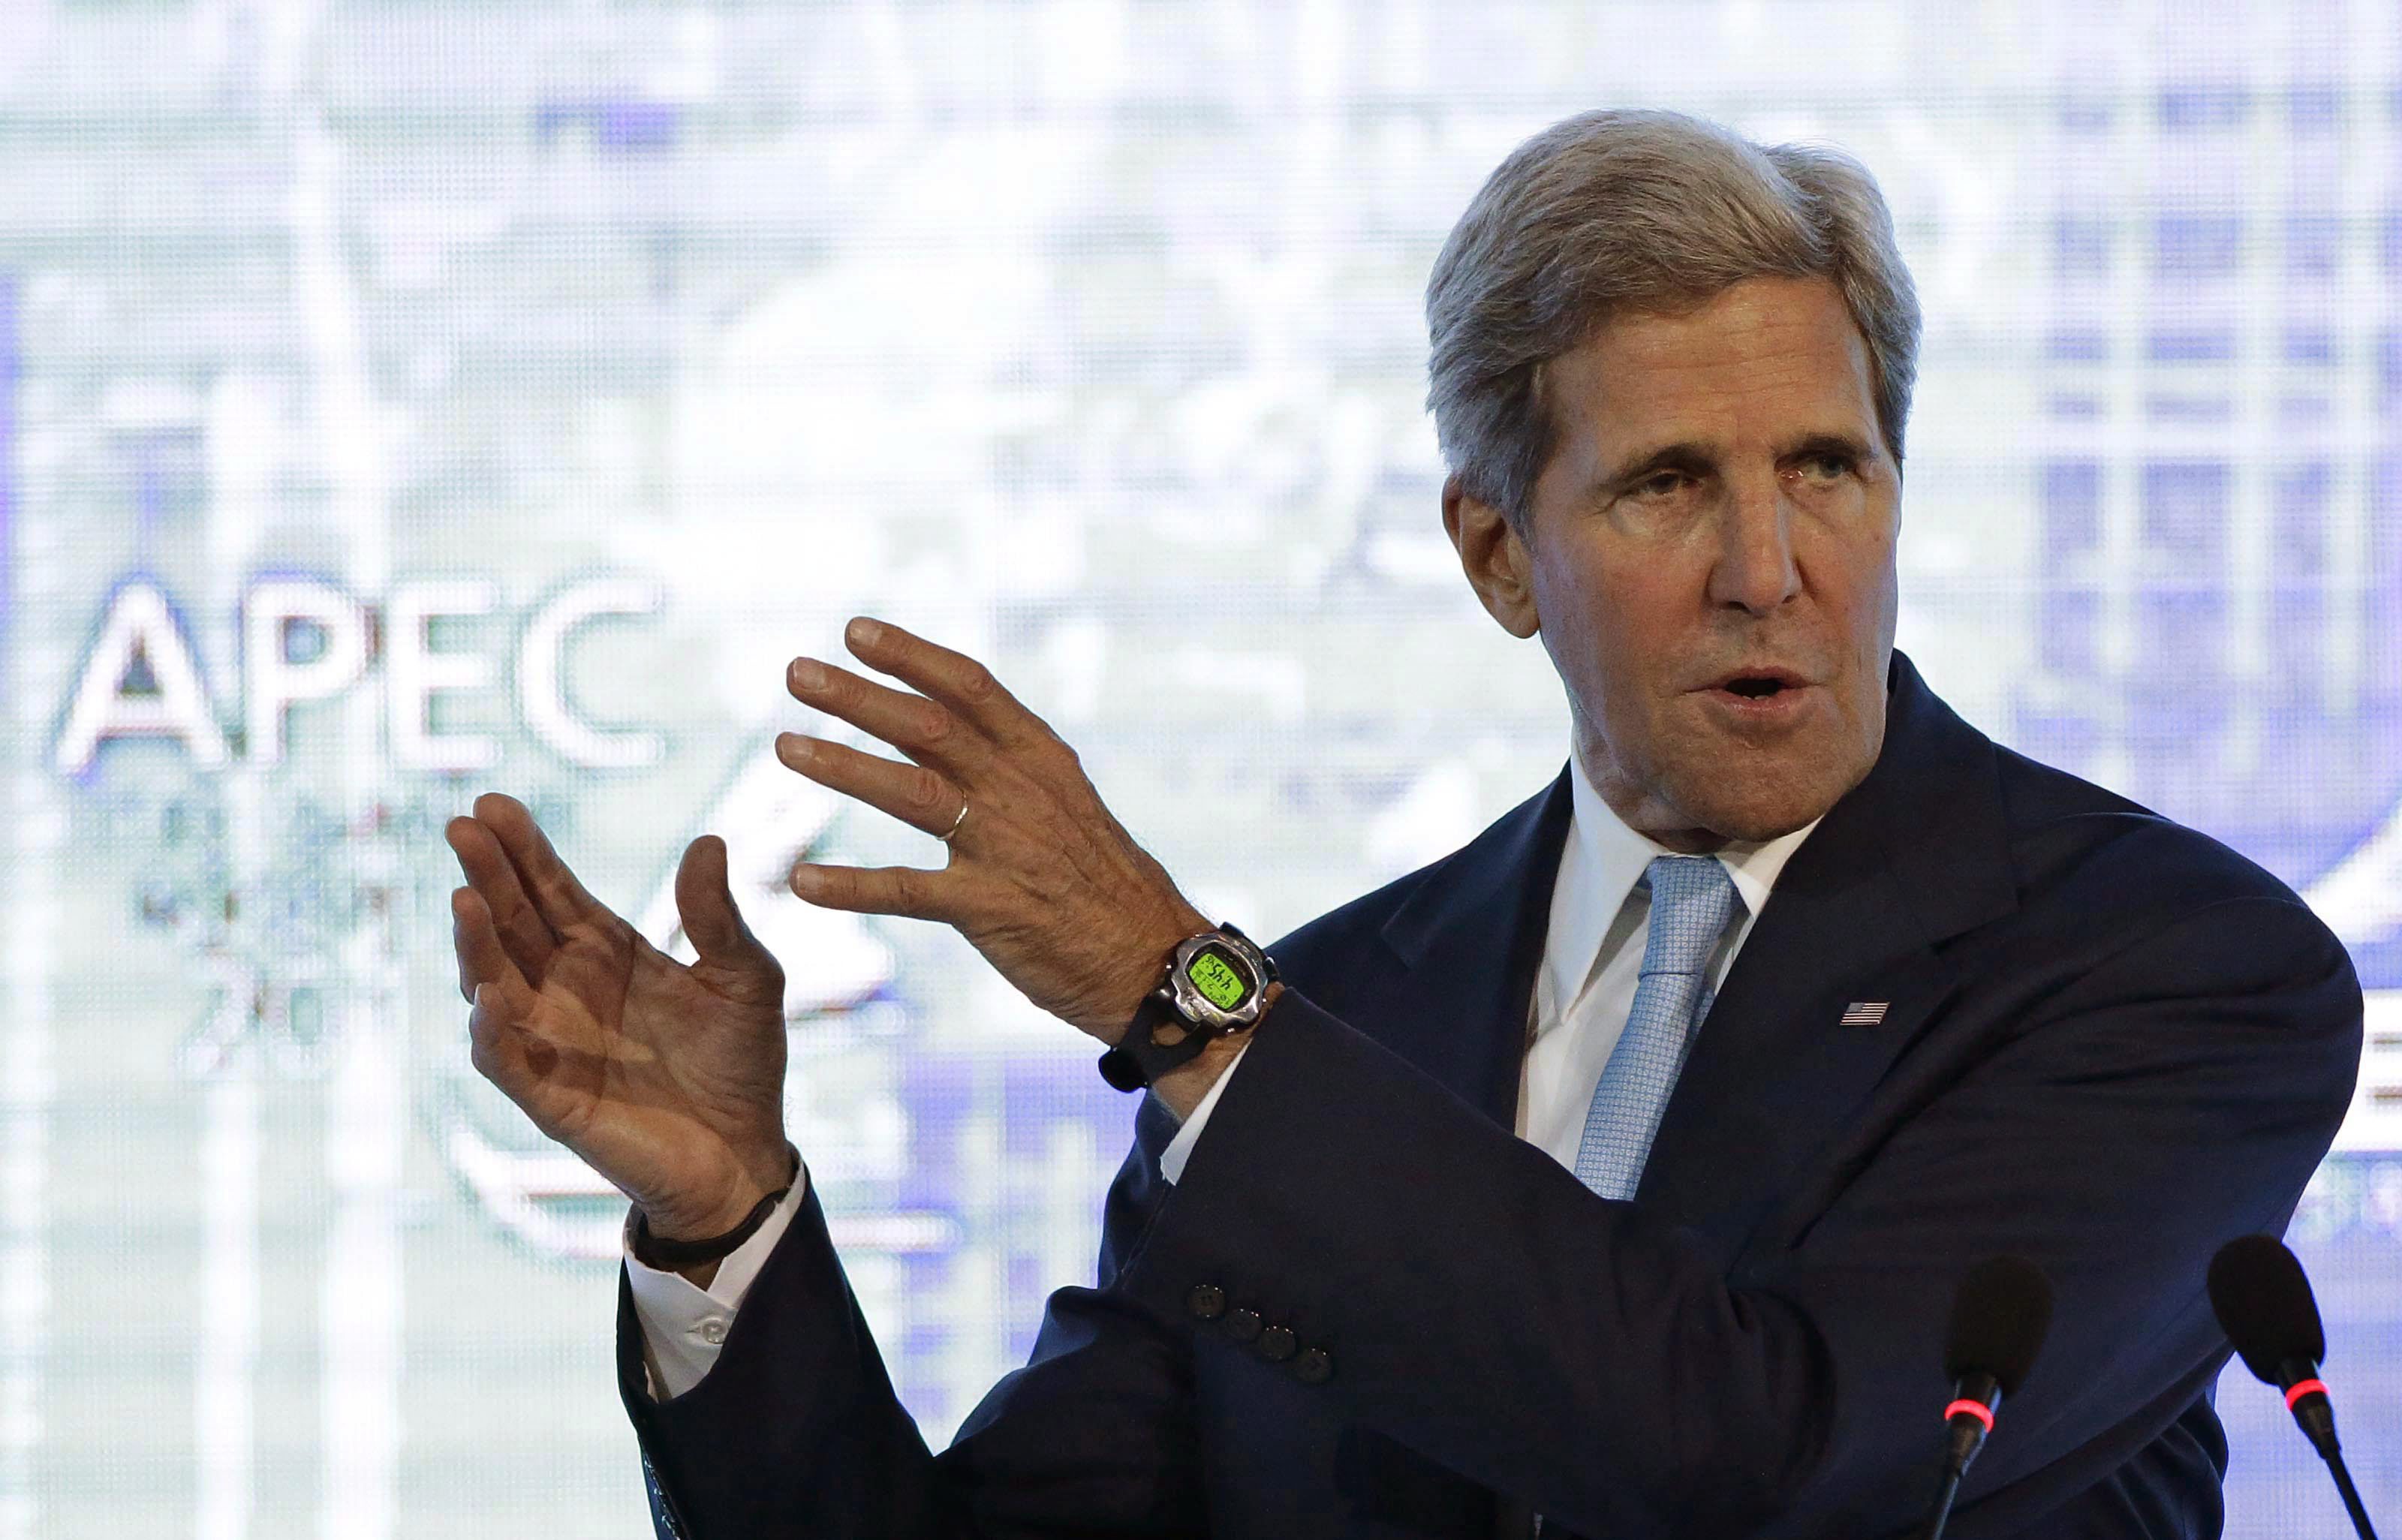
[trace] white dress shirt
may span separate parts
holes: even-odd
[[[624,1232],[625,1265],[642,1334],[649,1390],[656,1399],[672,1398],[696,1386],[716,1361],[739,1305],[805,1199],[809,1176],[804,1162],[792,1189],[751,1238],[723,1260],[706,1290],[675,1272],[654,1269],[636,1259],[632,1248],[634,1216],[629,1213]]]
[[[1592,1096],[1632,1008],[1650,928],[1649,862],[1659,855],[1676,854],[1625,825],[1594,790],[1579,756],[1572,755],[1571,819],[1553,891],[1543,955],[1532,992],[1515,1132],[1573,1170]],[[677,1396],[697,1383],[714,1363],[736,1309],[802,1199],[806,1169],[793,1190],[757,1234],[726,1258],[708,1290],[633,1260],[629,1245],[626,1258],[654,1395]],[[1741,903],[1710,961],[1712,989],[1720,983],[1763,908],[1784,864],[1816,826],[1816,821],[1764,844],[1734,843],[1714,853],[1726,865]],[[1164,1178],[1175,1183],[1243,1056],[1239,1052],[1162,1154]]]

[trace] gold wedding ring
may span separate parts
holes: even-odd
[[[949,830],[935,836],[947,845],[964,822],[968,814],[969,803],[964,799],[957,818]]]

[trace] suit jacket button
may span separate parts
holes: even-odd
[[[1225,1329],[1229,1337],[1237,1341],[1251,1341],[1261,1335],[1263,1324],[1262,1316],[1256,1311],[1237,1308],[1224,1316]]]
[[[1293,1332],[1286,1327],[1267,1327],[1257,1340],[1256,1350],[1263,1357],[1272,1362],[1279,1362],[1291,1358],[1297,1350],[1297,1341]]]
[[[1188,1308],[1194,1317],[1205,1320],[1215,1319],[1224,1313],[1226,1301],[1223,1289],[1217,1286],[1204,1284],[1194,1286],[1188,1294]]]
[[[1313,1348],[1301,1353],[1291,1363],[1291,1371],[1304,1383],[1319,1384],[1331,1379],[1332,1372],[1332,1357],[1321,1350]]]

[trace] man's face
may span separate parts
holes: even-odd
[[[1885,669],[1895,626],[1899,476],[1877,427],[1868,348],[1831,282],[1766,277],[1740,282],[1677,314],[1625,312],[1547,368],[1555,447],[1533,491],[1524,540],[1492,510],[1447,488],[1445,521],[1485,605],[1516,635],[1539,634],[1567,689],[1583,761],[1613,811],[1672,847],[1710,848],[1726,839],[1764,840],[1811,822],[1867,775],[1883,744]]]

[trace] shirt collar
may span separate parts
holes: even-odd
[[[1656,856],[1677,854],[1627,825],[1608,805],[1592,783],[1579,750],[1571,748],[1571,819],[1551,912],[1543,966],[1556,1008],[1564,1011],[1581,989],[1613,921]],[[1785,863],[1821,820],[1817,820],[1767,842],[1732,842],[1715,853],[1726,868],[1748,917],[1760,914]]]

